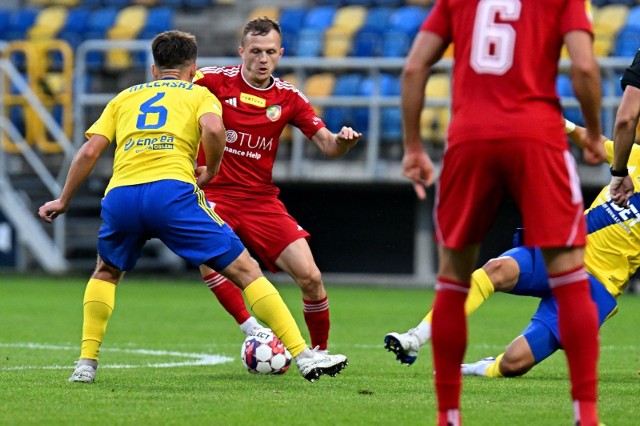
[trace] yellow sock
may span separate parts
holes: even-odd
[[[487,273],[481,268],[473,272],[471,279],[471,286],[465,304],[465,312],[467,316],[474,312],[490,295],[494,293],[495,290],[491,281]],[[423,320],[432,324],[432,311],[430,311]]]
[[[294,357],[301,353],[307,346],[293,317],[277,290],[265,277],[260,277],[244,289],[244,293],[251,308],[257,318],[267,324],[280,339],[291,354]]]
[[[116,285],[109,282],[92,278],[88,283],[84,294],[83,309],[84,317],[83,321],[81,353],[80,358],[97,360],[100,346],[104,335],[106,331],[107,323],[112,313],[115,303],[115,293]]]
[[[500,371],[499,366],[500,362],[503,357],[504,353],[503,353],[499,355],[498,355],[495,360],[492,364],[488,366],[485,372],[485,376],[491,378],[502,378],[503,376]]]

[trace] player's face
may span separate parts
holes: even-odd
[[[267,86],[270,82],[271,76],[277,65],[277,64],[283,53],[283,49],[281,46],[281,37],[274,29],[265,35],[255,35],[247,34],[244,40],[243,46],[239,46],[239,53],[243,60],[243,75],[248,82],[256,87],[262,88]]]

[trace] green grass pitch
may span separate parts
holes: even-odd
[[[405,331],[421,319],[433,300],[432,290],[342,286],[327,284],[330,297],[332,322],[330,350],[348,355],[350,364],[337,378],[323,377],[315,383],[305,381],[294,366],[283,376],[248,375],[241,363],[239,353],[243,337],[238,327],[194,273],[182,279],[168,278],[149,280],[134,272],[124,280],[117,292],[115,309],[105,338],[96,383],[89,385],[66,382],[79,351],[85,278],[4,276],[0,277],[0,425],[234,425],[427,425],[436,423],[430,346],[425,347],[412,367],[401,366],[383,347],[383,337],[389,331]],[[463,378],[463,412],[465,425],[572,425],[572,413],[564,354],[559,352],[520,379],[490,380],[477,377]],[[629,294],[619,299],[620,311],[602,328],[599,397],[601,421],[611,426],[639,424],[640,366],[640,298]],[[469,319],[469,344],[465,360],[474,361],[487,355],[497,355],[526,325],[537,303],[535,299],[496,294]],[[307,339],[301,310],[300,291],[291,284],[277,285]],[[216,355],[232,359],[221,364],[193,365],[211,359],[203,355]]]

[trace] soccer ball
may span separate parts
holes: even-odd
[[[282,374],[286,372],[291,364],[292,356],[284,346],[277,336],[275,336],[271,330],[265,328],[254,332],[246,338],[242,345],[241,354],[242,362],[250,373],[263,374]]]

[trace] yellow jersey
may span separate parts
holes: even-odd
[[[588,234],[585,255],[585,265],[587,270],[601,282],[614,297],[619,296],[625,289],[631,276],[635,273],[640,264],[640,197],[638,190],[640,183],[640,146],[634,145],[629,158],[628,166],[629,174],[634,183],[635,192],[630,200],[628,209],[619,207],[611,201],[609,193],[609,185],[605,186],[585,213]],[[613,162],[613,142],[608,140],[605,144],[609,163]]]
[[[205,88],[186,81],[174,79],[164,79],[136,85],[124,90],[108,103],[100,117],[85,133],[88,138],[95,134],[104,135],[111,143],[116,142],[112,176],[104,194],[116,186],[134,185],[168,179],[177,180],[195,184],[194,166],[197,155],[201,133],[199,118],[206,113],[214,113],[222,117],[222,109],[219,100]]]

